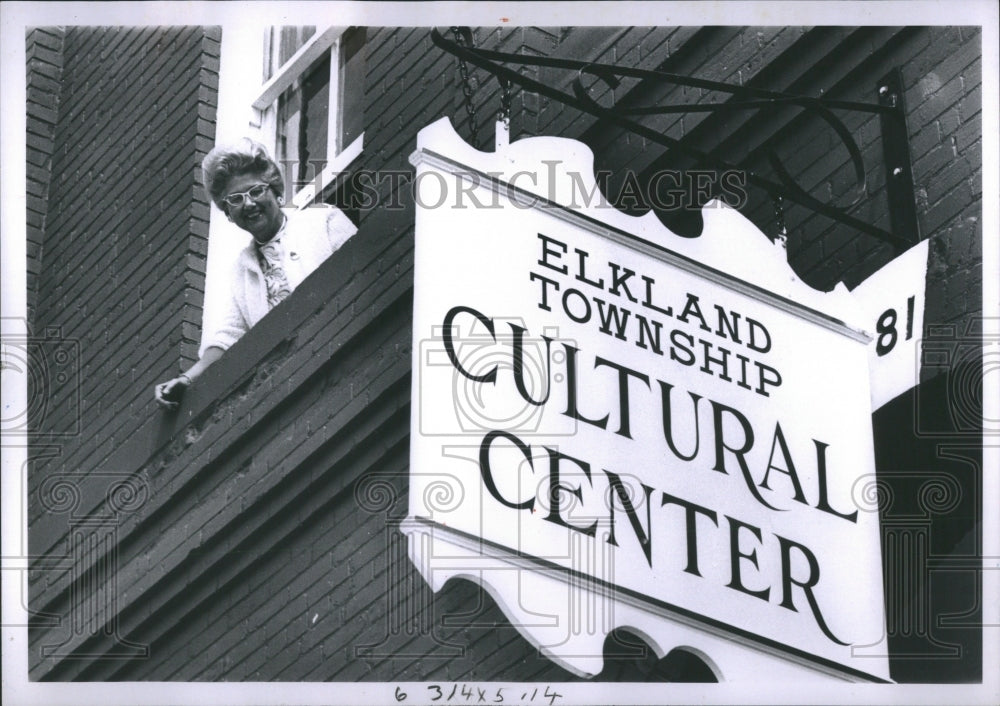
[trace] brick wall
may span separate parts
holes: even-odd
[[[27,33],[26,48],[27,70],[26,100],[27,120],[26,140],[27,146],[26,184],[27,190],[27,302],[29,318],[34,319],[35,300],[42,257],[43,235],[45,230],[46,204],[50,185],[55,128],[58,114],[64,30],[58,27],[34,28]]]
[[[161,29],[68,28],[60,52],[46,50],[45,59],[62,63],[58,108],[46,113],[51,134],[51,182],[45,203],[40,207],[38,236],[44,249],[44,276],[39,278],[35,330],[58,327],[60,337],[80,353],[71,374],[63,380],[47,379],[45,419],[36,419],[36,432],[72,429],[77,434],[55,438],[58,456],[39,463],[32,475],[33,486],[52,473],[75,473],[105,467],[105,459],[154,409],[150,381],[177,374],[179,361],[196,357],[209,210],[197,182],[199,160],[213,142],[218,62],[219,31],[200,28]],[[30,517],[38,519],[40,507],[33,493]],[[51,83],[39,83],[38,90],[55,94]],[[44,51],[36,40],[36,65]],[[29,143],[34,140],[29,121]]]
[[[207,209],[197,189],[194,167],[208,145],[218,37],[213,31],[181,30],[169,38],[176,51],[157,52],[160,31],[67,31],[65,57],[95,54],[120,78],[123,58],[148,63],[149,80],[131,83],[137,95],[124,101],[111,79],[100,92],[68,68],[63,87],[56,151],[47,240],[55,238],[40,292],[50,319],[81,338],[86,437],[46,467],[114,470],[132,483],[125,498],[114,496],[112,478],[94,478],[76,505],[110,521],[113,551],[82,544],[74,560],[34,574],[33,607],[51,616],[89,615],[85,626],[47,625],[40,615],[32,632],[32,679],[190,680],[568,680],[573,678],[530,648],[483,590],[459,581],[432,596],[407,557],[397,522],[406,515],[414,210],[408,182],[379,181],[380,206],[361,211],[359,232],[277,309],[234,346],[189,392],[176,415],[151,410],[150,384],[172,372],[194,344]],[[978,183],[977,132],[978,39],[964,29],[508,28],[475,30],[477,46],[637,65],[778,89],[803,85],[870,102],[882,66],[903,65],[922,221],[938,241],[931,268],[947,287],[963,268],[974,278],[979,231],[969,226],[979,201],[967,198]],[[370,28],[366,48],[364,168],[408,171],[417,129],[444,115],[452,115],[460,134],[470,136],[455,60],[434,48],[425,29]],[[721,133],[725,145],[754,159],[783,126],[781,151],[794,173],[836,193],[844,160],[815,161],[808,126],[790,111],[777,123],[685,115],[663,118],[665,132],[704,147]],[[512,135],[557,134],[587,140],[604,166],[645,172],[664,163],[650,145],[557,103],[515,90]],[[886,254],[865,240],[831,233],[816,244],[808,216],[789,208],[793,265],[814,283],[861,276]],[[33,526],[33,541],[56,558],[74,551],[72,510],[49,501]],[[102,159],[122,137],[80,127],[107,118],[101,94],[139,112],[122,124],[132,159]],[[499,95],[496,81],[473,69],[479,144],[489,150]],[[619,89],[618,100],[715,100],[708,93],[628,81]],[[650,679],[661,667],[631,656],[609,661],[604,678]],[[878,197],[879,148],[869,118],[853,119]],[[112,249],[111,286],[79,271],[77,253],[93,264],[99,246]],[[947,320],[963,321],[975,312],[971,299],[935,298]],[[100,606],[69,588],[107,568]],[[85,210],[100,183],[126,208]],[[572,75],[543,67],[525,71],[568,91]],[[769,202],[752,202],[749,214],[765,231],[773,225]],[[884,223],[884,206],[869,206],[860,216]],[[963,156],[956,168],[939,147]],[[608,653],[628,652],[609,637]],[[161,81],[185,90],[154,90]],[[101,659],[118,652],[135,659]]]
[[[913,75],[907,77],[907,104],[909,109],[918,214],[922,234],[931,241],[927,288],[936,295],[928,297],[927,321],[955,325],[962,334],[975,332],[974,321],[981,314],[982,272],[982,179],[981,134],[982,85],[981,36],[978,28],[953,28],[937,29],[931,40],[915,58]]]

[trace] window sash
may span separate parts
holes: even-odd
[[[285,90],[291,87],[295,80],[315,62],[326,51],[331,49],[349,27],[327,27],[313,35],[291,58],[275,71],[271,78],[262,85],[257,97],[252,103],[252,107],[261,113],[269,108]],[[331,65],[338,62],[331,61]]]
[[[295,207],[300,209],[308,206],[321,195],[322,190],[334,182],[339,175],[347,170],[350,165],[362,153],[364,133],[363,132],[341,152],[328,160],[326,166],[315,179],[298,190],[293,197],[292,202]]]
[[[298,189],[294,190],[294,177],[286,174],[286,179],[292,179],[293,189],[292,203],[298,208],[304,208],[319,198],[324,188],[334,182],[358,157],[362,151],[364,135],[363,131],[347,145],[343,144],[342,126],[343,120],[343,70],[340,40],[349,27],[328,27],[318,29],[263,85],[252,104],[259,125],[277,141],[277,103],[280,96],[294,85],[325,52],[330,51],[329,104],[332,109],[328,110],[326,167],[312,181]]]

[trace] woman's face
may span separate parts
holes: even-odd
[[[261,174],[250,173],[234,176],[229,180],[223,193],[223,198],[242,192],[242,205],[227,204],[228,214],[233,223],[253,236],[258,242],[265,242],[273,237],[281,227],[284,218],[273,190],[268,186],[256,200],[245,194],[256,186],[266,184]]]

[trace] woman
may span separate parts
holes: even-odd
[[[231,222],[252,236],[252,240],[237,258],[228,308],[220,326],[204,338],[201,358],[182,375],[157,385],[155,389],[155,399],[164,408],[175,409],[183,392],[240,337],[289,294],[310,273],[356,232],[356,227],[336,208],[284,209],[284,182],[279,168],[259,143],[245,139],[235,148],[215,148],[205,158],[202,164],[204,185],[210,198]]]

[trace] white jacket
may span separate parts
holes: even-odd
[[[303,280],[356,232],[357,228],[339,209],[331,207],[312,207],[301,210],[284,209],[287,219],[281,238],[284,254],[284,268],[290,287],[293,291]],[[202,350],[212,346],[226,350],[268,313],[267,288],[252,241],[238,256],[233,274],[231,298],[226,312],[219,327],[203,339]]]

